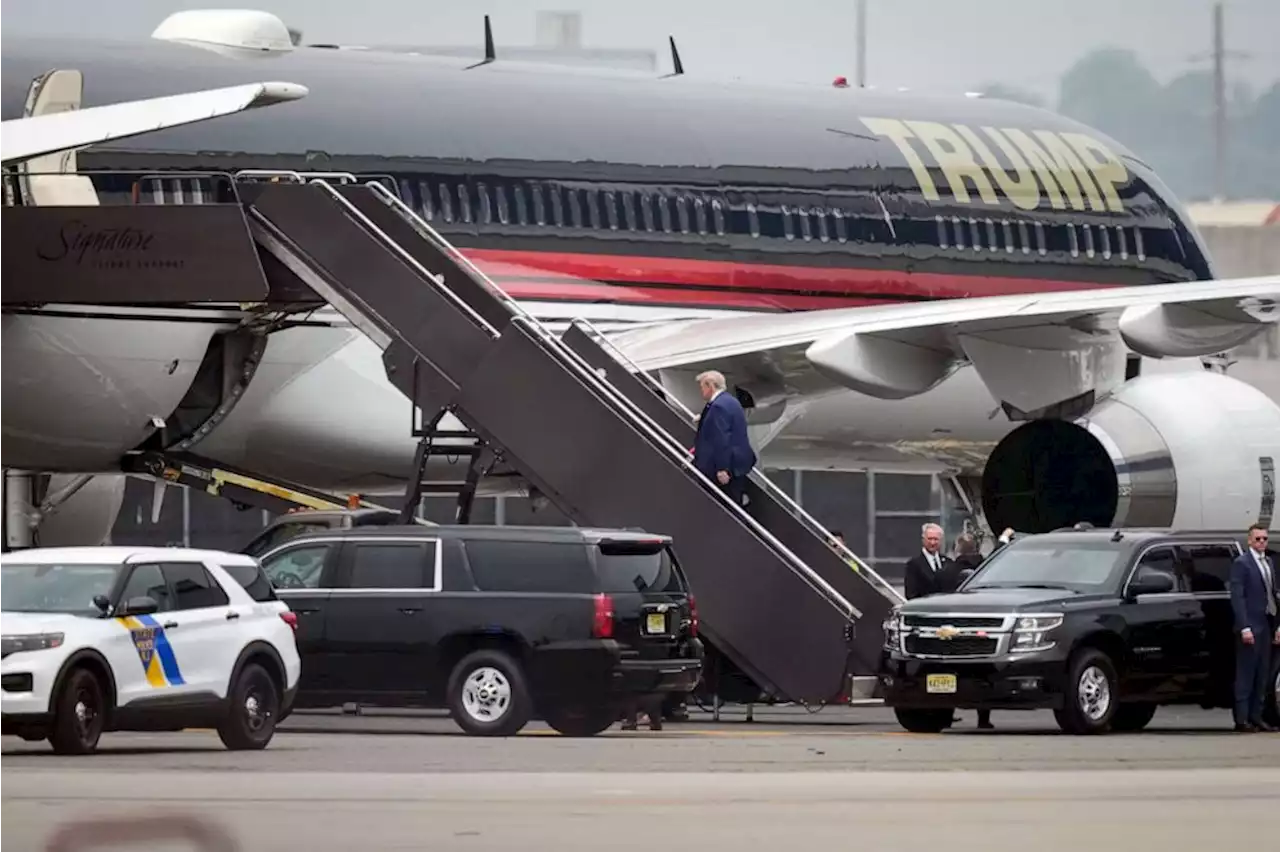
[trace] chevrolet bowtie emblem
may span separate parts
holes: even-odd
[[[938,628],[936,632],[937,638],[944,640],[949,640],[960,634],[958,630],[952,626],[946,625]]]

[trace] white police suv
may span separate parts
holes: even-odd
[[[291,709],[301,669],[295,640],[296,616],[278,599],[257,562],[250,556],[213,551],[119,546],[29,549],[0,556],[0,677],[3,732],[30,740],[49,739],[56,753],[92,753],[103,731],[174,731],[189,727],[213,727],[229,749],[262,749],[271,740],[276,725]]]

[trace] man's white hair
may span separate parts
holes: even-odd
[[[714,370],[708,370],[698,375],[696,380],[700,384],[707,382],[711,384],[714,388],[722,390],[726,388],[726,380],[724,376],[721,372]]]
[[[921,530],[922,537],[928,535],[931,530],[936,530],[940,534],[944,533],[942,527],[938,524],[934,522],[928,522],[923,524]]]

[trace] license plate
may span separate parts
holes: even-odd
[[[935,694],[954,694],[957,690],[957,679],[955,675],[947,674],[932,674],[927,676],[926,683],[927,692]]]
[[[663,613],[648,613],[646,620],[646,632],[650,634],[661,634],[666,632],[666,615]]]

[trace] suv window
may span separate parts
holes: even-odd
[[[191,563],[169,563],[162,566],[164,575],[174,592],[174,608],[180,610],[189,610],[229,605],[229,599],[225,592],[209,574],[201,564]]]
[[[350,544],[355,549],[349,586],[353,588],[388,589],[430,589],[436,587],[435,556],[437,541],[407,542],[369,542],[361,541]]]
[[[303,534],[323,531],[329,529],[329,523],[318,522],[291,522],[282,524],[273,528],[245,547],[242,552],[248,555],[257,557]]]
[[[325,562],[330,548],[330,544],[301,545],[278,553],[263,561],[263,569],[271,584],[278,589],[314,589],[319,588]]]
[[[135,565],[121,594],[120,600],[122,604],[133,598],[147,596],[156,601],[160,612],[171,611],[174,607],[168,586],[159,566],[154,564]]]
[[[222,568],[243,587],[253,600],[260,603],[277,600],[271,583],[259,565],[227,564],[221,564]]]
[[[1236,556],[1236,551],[1233,546],[1225,544],[1190,544],[1179,547],[1180,565],[1183,569],[1188,591],[1199,593],[1225,592],[1229,586],[1231,566]]]
[[[685,591],[681,577],[674,564],[670,551],[665,549],[657,552],[620,553],[608,548],[597,555],[597,565],[600,581],[600,591],[608,593],[681,593]]]
[[[1189,591],[1188,580],[1186,575],[1182,569],[1182,564],[1175,557],[1175,551],[1173,546],[1160,546],[1147,551],[1141,558],[1133,576],[1135,582],[1151,574],[1160,574],[1167,575],[1178,591]]]
[[[471,540],[464,543],[468,561],[477,587],[482,591],[523,593],[584,594],[598,591],[585,543],[537,542],[502,540]]]

